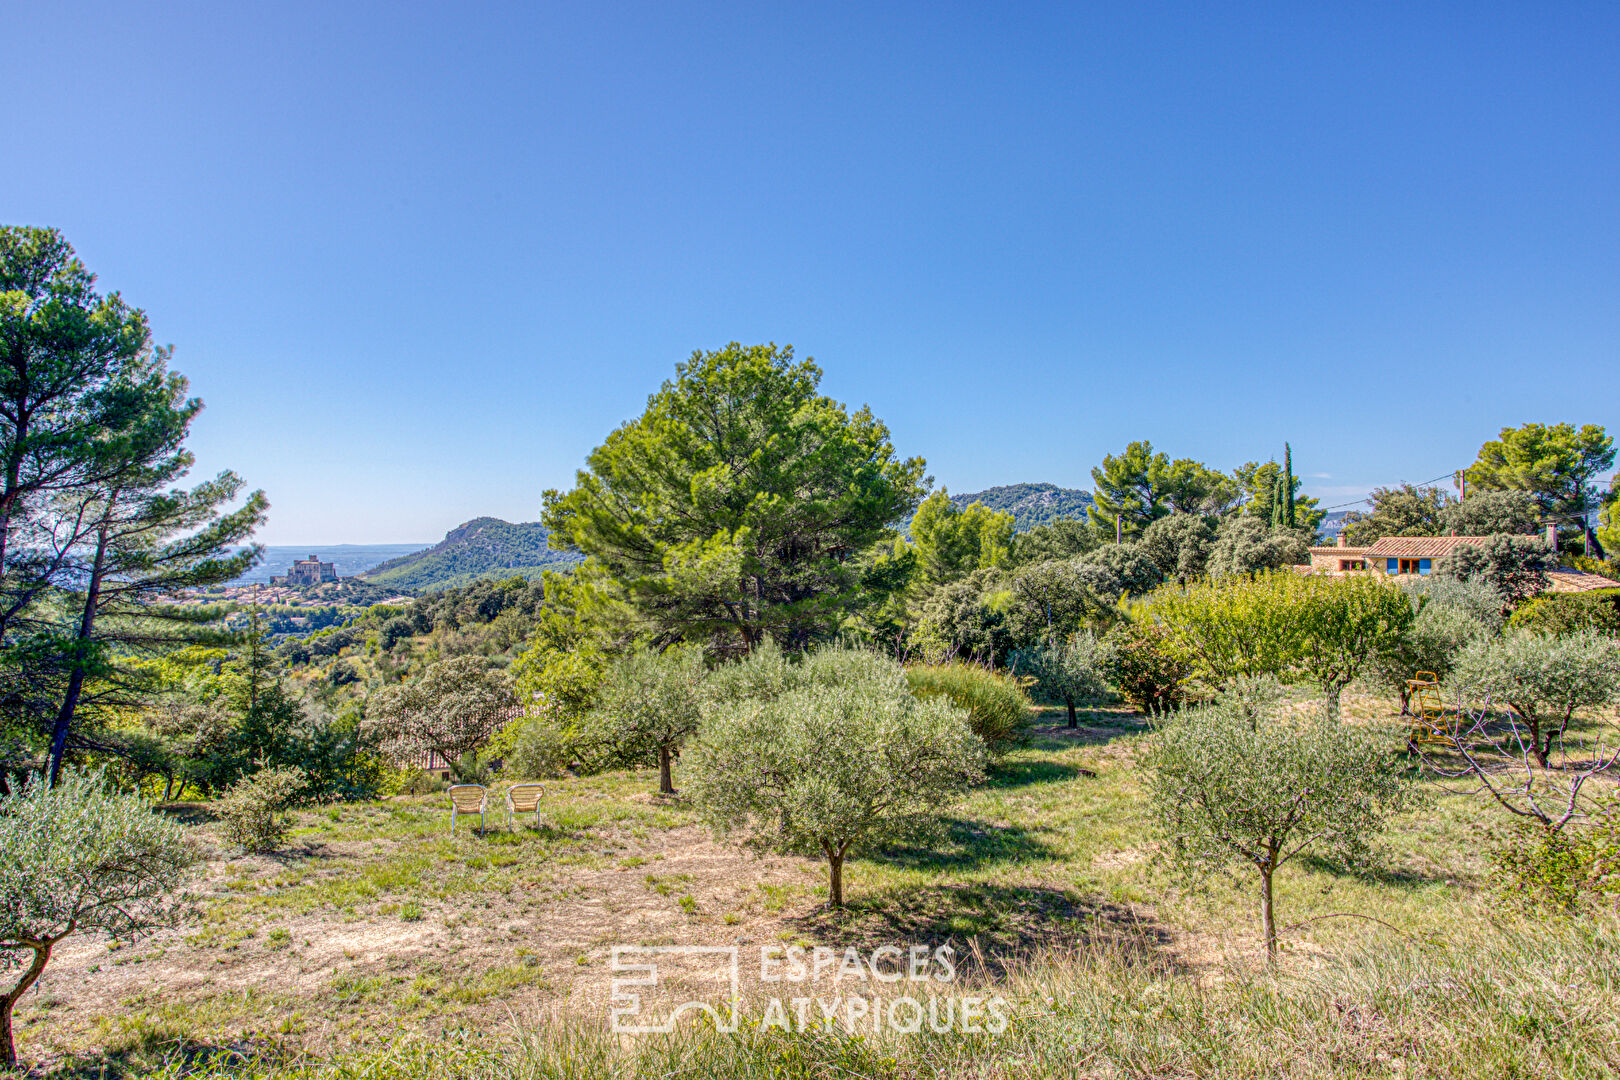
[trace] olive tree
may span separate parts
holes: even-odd
[[[1493,632],[1491,626],[1466,609],[1456,605],[1432,602],[1422,606],[1412,621],[1390,648],[1369,658],[1367,674],[1371,683],[1398,694],[1401,714],[1409,712],[1409,683],[1418,671],[1432,672],[1442,682],[1448,681],[1458,656],[1473,642],[1490,636]]]
[[[884,657],[854,650],[830,649],[812,655],[799,665],[788,665],[778,656],[767,657],[769,671],[727,677],[705,708],[702,728],[687,747],[687,787],[707,822],[721,835],[744,834],[753,844],[825,858],[829,867],[829,906],[837,908],[844,904],[843,865],[852,849],[899,840],[930,823],[947,799],[982,778],[987,752],[962,711],[940,696],[921,701],[911,693],[903,668]]]
[[[101,934],[124,941],[168,920],[177,910],[170,896],[197,857],[181,826],[155,813],[147,799],[109,789],[102,775],[68,769],[53,786],[38,775],[0,795],[0,954],[23,974],[0,998],[0,1064],[9,1069],[17,1066],[12,1021],[15,1004],[43,973],[57,944],[72,934]]]
[[[634,764],[655,757],[659,767],[659,793],[674,794],[671,771],[672,761],[687,738],[699,728],[700,704],[706,672],[699,649],[675,647],[660,653],[640,648],[623,656],[608,669],[587,725],[591,738],[598,741],[614,758]]]
[[[1620,701],[1620,640],[1589,631],[1558,638],[1520,631],[1498,638],[1477,641],[1464,650],[1456,664],[1452,681],[1468,696],[1507,702],[1528,729],[1531,753],[1542,768],[1547,767],[1554,743],[1562,740],[1577,710],[1585,708],[1602,708]]]
[[[1094,635],[1087,631],[1070,635],[1067,641],[1051,642],[1015,651],[1011,658],[1011,666],[1015,673],[1033,677],[1041,693],[1048,698],[1066,704],[1069,728],[1078,727],[1076,705],[1097,700],[1106,695],[1108,687],[1104,672],[1108,662],[1106,651]]]
[[[1379,657],[1393,652],[1416,617],[1408,594],[1396,585],[1373,575],[1354,575],[1340,578],[1317,576],[1300,579],[1290,585],[1296,601],[1289,616],[1299,630],[1300,650],[1297,666],[1316,683],[1323,693],[1329,715],[1338,716],[1342,690]]]
[[[1366,856],[1370,840],[1382,830],[1391,815],[1408,805],[1410,789],[1398,778],[1394,753],[1362,729],[1339,723],[1325,711],[1306,723],[1265,709],[1261,713],[1228,700],[1181,712],[1157,729],[1146,754],[1158,826],[1180,872],[1203,876],[1239,866],[1251,866],[1258,876],[1262,934],[1269,959],[1274,961],[1278,944],[1272,886],[1276,872],[1294,856],[1317,850],[1353,864]]]

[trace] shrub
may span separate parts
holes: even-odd
[[[907,681],[914,695],[921,699],[942,697],[966,713],[969,725],[982,740],[990,754],[1000,755],[1013,746],[1027,742],[1030,723],[1030,702],[1016,679],[973,664],[956,662],[947,664],[913,665],[906,668]]]
[[[308,779],[302,771],[289,768],[271,768],[257,771],[237,781],[217,804],[217,813],[225,840],[247,852],[259,853],[273,851],[281,844],[292,824],[285,813],[298,802]]]
[[[1538,763],[1546,768],[1554,742],[1561,741],[1577,709],[1605,707],[1620,699],[1620,641],[1586,630],[1559,639],[1519,630],[1502,638],[1474,642],[1459,656],[1453,678],[1456,685],[1472,695],[1508,703],[1529,729],[1531,749]]]
[[[1572,912],[1620,893],[1620,809],[1612,802],[1590,825],[1552,829],[1537,823],[1521,822],[1490,852],[1494,890],[1499,901],[1533,912],[1548,910]]]
[[[54,786],[38,776],[0,796],[0,949],[9,954],[22,953],[27,962],[20,980],[0,998],[0,1065],[14,1069],[17,1063],[12,1034],[12,1012],[18,1000],[42,974],[56,945],[72,933],[100,933],[126,941],[171,918],[177,909],[167,898],[197,857],[181,826],[155,813],[146,799],[108,789],[101,774],[66,770]]]
[[[1615,636],[1620,633],[1620,589],[1601,589],[1578,593],[1546,593],[1532,598],[1520,605],[1509,619],[1509,626],[1560,637],[1588,629]]]
[[[1069,728],[1077,728],[1076,705],[1102,700],[1107,695],[1108,689],[1104,672],[1106,657],[1096,637],[1089,632],[1073,634],[1067,641],[1018,650],[1012,656],[1013,671],[1033,677],[1041,694],[1049,700],[1063,703],[1067,709]]]
[[[1168,648],[1164,628],[1151,622],[1133,621],[1119,624],[1104,639],[1104,674],[1123,697],[1139,710],[1155,714],[1179,707],[1186,698],[1185,683],[1192,673],[1188,662]]]
[[[1181,873],[1207,874],[1237,866],[1254,868],[1259,876],[1262,933],[1269,957],[1275,959],[1277,934],[1273,904],[1273,875],[1293,856],[1311,849],[1331,853],[1349,864],[1363,859],[1370,841],[1409,800],[1407,787],[1397,777],[1393,754],[1360,728],[1342,724],[1325,711],[1306,724],[1227,700],[1184,711],[1158,729],[1146,754],[1159,827]]]
[[[1489,637],[1499,633],[1504,624],[1504,610],[1507,605],[1506,597],[1493,586],[1482,580],[1464,580],[1431,574],[1423,577],[1411,577],[1401,581],[1401,587],[1409,593],[1420,610],[1430,607],[1442,606],[1461,609],[1479,622]]]
[[[1165,578],[1173,579],[1182,584],[1204,575],[1215,539],[1215,532],[1201,515],[1177,512],[1153,522],[1144,531],[1138,545],[1156,564]]]
[[[1215,577],[1248,576],[1311,562],[1306,543],[1295,530],[1270,528],[1256,516],[1244,514],[1230,517],[1220,524],[1208,560],[1208,572]]]
[[[851,849],[900,840],[932,821],[946,798],[982,778],[986,750],[961,711],[940,697],[918,701],[901,666],[874,653],[828,648],[793,666],[768,655],[762,672],[727,680],[705,708],[703,726],[688,748],[687,787],[708,823],[722,836],[744,831],[752,842],[780,850],[824,857],[830,867],[830,907],[843,906],[843,864]],[[735,691],[748,685],[778,691],[768,696],[736,696]]]

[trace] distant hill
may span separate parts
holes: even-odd
[[[952,502],[962,508],[978,501],[991,510],[1012,512],[1015,531],[1022,532],[1051,521],[1063,518],[1084,519],[1092,502],[1092,493],[1083,490],[1062,488],[1048,483],[1024,483],[994,487],[977,493],[952,495]]]
[[[565,569],[580,561],[580,555],[550,550],[547,546],[548,532],[539,522],[513,523],[491,517],[480,517],[449,531],[441,542],[429,548],[383,562],[361,576],[368,582],[393,588],[423,591],[464,584],[483,577],[538,576],[544,569]]]

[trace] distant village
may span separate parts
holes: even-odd
[[[268,584],[256,583],[214,586],[208,589],[189,592],[175,601],[178,606],[234,605],[267,607],[322,608],[345,604],[371,605],[377,603],[406,604],[414,598],[406,593],[381,595],[379,589],[358,578],[340,579],[335,563],[322,561],[314,554],[290,564],[285,574],[271,576]],[[246,613],[235,613],[227,618],[227,622],[246,620]],[[296,624],[302,620],[295,616],[291,621]]]

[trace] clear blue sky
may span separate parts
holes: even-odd
[[[0,222],[60,226],[106,285],[143,307],[208,406],[194,433],[201,470],[233,467],[272,498],[269,543],[427,541],[476,514],[534,520],[543,488],[568,485],[580,460],[695,348],[775,339],[819,360],[832,396],[872,407],[952,491],[1030,480],[1089,487],[1089,467],[1133,438],[1222,467],[1279,454],[1286,438],[1310,490],[1336,503],[1382,483],[1425,480],[1464,464],[1505,423],[1569,420],[1620,428],[1620,14],[1614,4],[1072,5],[57,4],[1,2]]]

